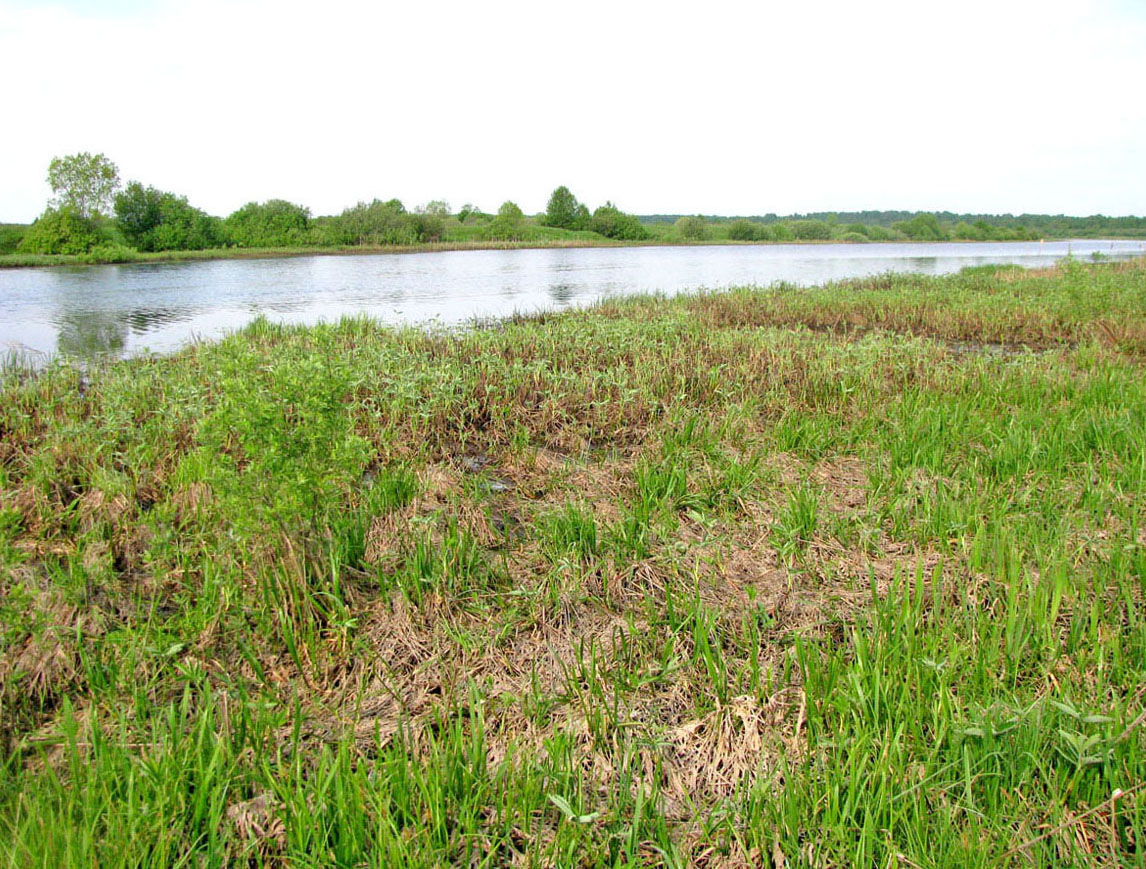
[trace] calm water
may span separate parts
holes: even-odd
[[[59,353],[89,357],[99,354],[125,355],[145,351],[168,352],[196,339],[215,339],[262,314],[272,319],[306,324],[361,312],[390,323],[445,323],[586,304],[607,295],[791,282],[804,285],[887,272],[949,273],[970,265],[1001,262],[1040,267],[1072,253],[1081,259],[1097,252],[1112,258],[1146,255],[1146,242],[1089,241],[1052,243],[803,245],[604,248],[448,252],[392,255],[321,256],[274,259],[40,269],[0,270],[0,348],[43,358]]]

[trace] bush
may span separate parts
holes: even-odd
[[[229,241],[239,247],[294,247],[306,244],[310,222],[310,209],[279,199],[272,199],[264,203],[250,202],[226,218],[224,225]]]
[[[762,225],[756,222],[745,219],[740,219],[730,222],[728,229],[728,236],[730,240],[739,241],[758,241],[763,239],[766,234],[766,228]]]
[[[22,239],[23,239],[28,227],[20,225],[0,225],[0,255],[9,254],[16,252]]]
[[[340,216],[332,220],[331,237],[335,244],[362,245],[412,245],[419,241],[419,232],[399,200],[394,199],[384,202],[376,199],[369,203],[361,202],[355,206],[344,210]]]
[[[199,250],[221,246],[224,235],[221,221],[188,204],[186,198],[150,187],[145,188],[138,182],[133,182],[115,197],[116,223],[127,241],[141,251],[186,250]]]
[[[681,238],[692,241],[706,240],[711,237],[711,229],[702,216],[686,216],[678,219],[675,224],[675,230]]]
[[[611,201],[595,210],[589,223],[588,229],[608,238],[619,240],[643,240],[649,238],[649,233],[635,216],[623,213]]]
[[[794,237],[799,240],[829,240],[832,236],[832,228],[827,222],[816,220],[799,220],[792,223],[791,227]]]
[[[416,212],[406,217],[412,232],[418,243],[423,243],[439,241],[444,233],[444,218],[438,214],[426,212]]]
[[[133,249],[120,244],[110,243],[101,243],[80,257],[84,262],[94,264],[109,264],[133,262],[139,259],[137,252]]]
[[[98,226],[94,219],[81,216],[75,208],[65,205],[58,208],[48,208],[26,232],[18,247],[18,252],[34,254],[85,254],[101,242]]]
[[[867,235],[857,232],[846,232],[838,239],[842,242],[849,243],[868,243],[870,240]]]
[[[776,241],[785,242],[793,240],[794,234],[792,224],[786,221],[782,221],[774,224],[767,228],[772,239]]]
[[[520,207],[511,201],[505,201],[499,209],[496,217],[488,223],[482,232],[483,237],[493,240],[512,241],[521,240],[524,234],[524,215]]]

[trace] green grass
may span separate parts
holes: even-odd
[[[1146,864],[1146,691],[1146,265],[1067,265],[1040,273],[979,269],[944,278],[889,276],[813,289],[748,289],[667,299],[644,296],[457,333],[392,330],[359,318],[304,329],[257,321],[235,336],[169,357],[112,362],[81,373],[62,361],[36,373],[10,366],[0,381],[0,740],[0,853],[9,865],[707,865],[1040,866]]]

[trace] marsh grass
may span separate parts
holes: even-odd
[[[1072,264],[1041,274],[979,269],[953,277],[888,276],[804,291],[778,288],[620,301],[458,333],[391,330],[357,318],[304,329],[258,321],[233,337],[170,357],[127,360],[80,371],[66,364],[5,369],[0,387],[0,740],[0,849],[9,865],[442,865],[1143,865],[1146,756],[1146,524],[1146,267]]]

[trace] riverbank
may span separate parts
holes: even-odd
[[[1146,263],[1133,262],[1040,270],[979,268],[945,278],[888,275],[810,290],[741,290],[668,299],[640,297],[458,333],[388,329],[358,318],[306,329],[258,321],[234,336],[167,357],[4,373],[0,409],[0,732],[8,761],[0,769],[0,851],[12,863],[265,862],[587,865],[793,864],[1003,866],[1133,862],[1145,824],[1146,680]]]
[[[705,240],[674,240],[656,238],[639,241],[619,241],[607,239],[571,238],[546,241],[473,241],[439,242],[412,245],[273,248],[222,248],[192,251],[141,252],[126,248],[116,248],[109,252],[95,251],[91,254],[71,255],[9,254],[0,256],[0,268],[29,268],[137,263],[165,263],[237,259],[265,259],[291,257],[424,253],[428,252],[505,250],[643,247],[744,246],[859,244],[932,244],[936,242],[902,239],[891,242],[859,242],[851,240],[732,241],[727,239]],[[972,245],[984,243],[970,240],[948,240],[943,243]],[[1105,241],[1140,241],[1135,238],[1118,239],[1112,238]],[[1012,242],[1016,244],[1027,244],[1031,242]],[[1048,241],[1071,239],[1044,239]]]

